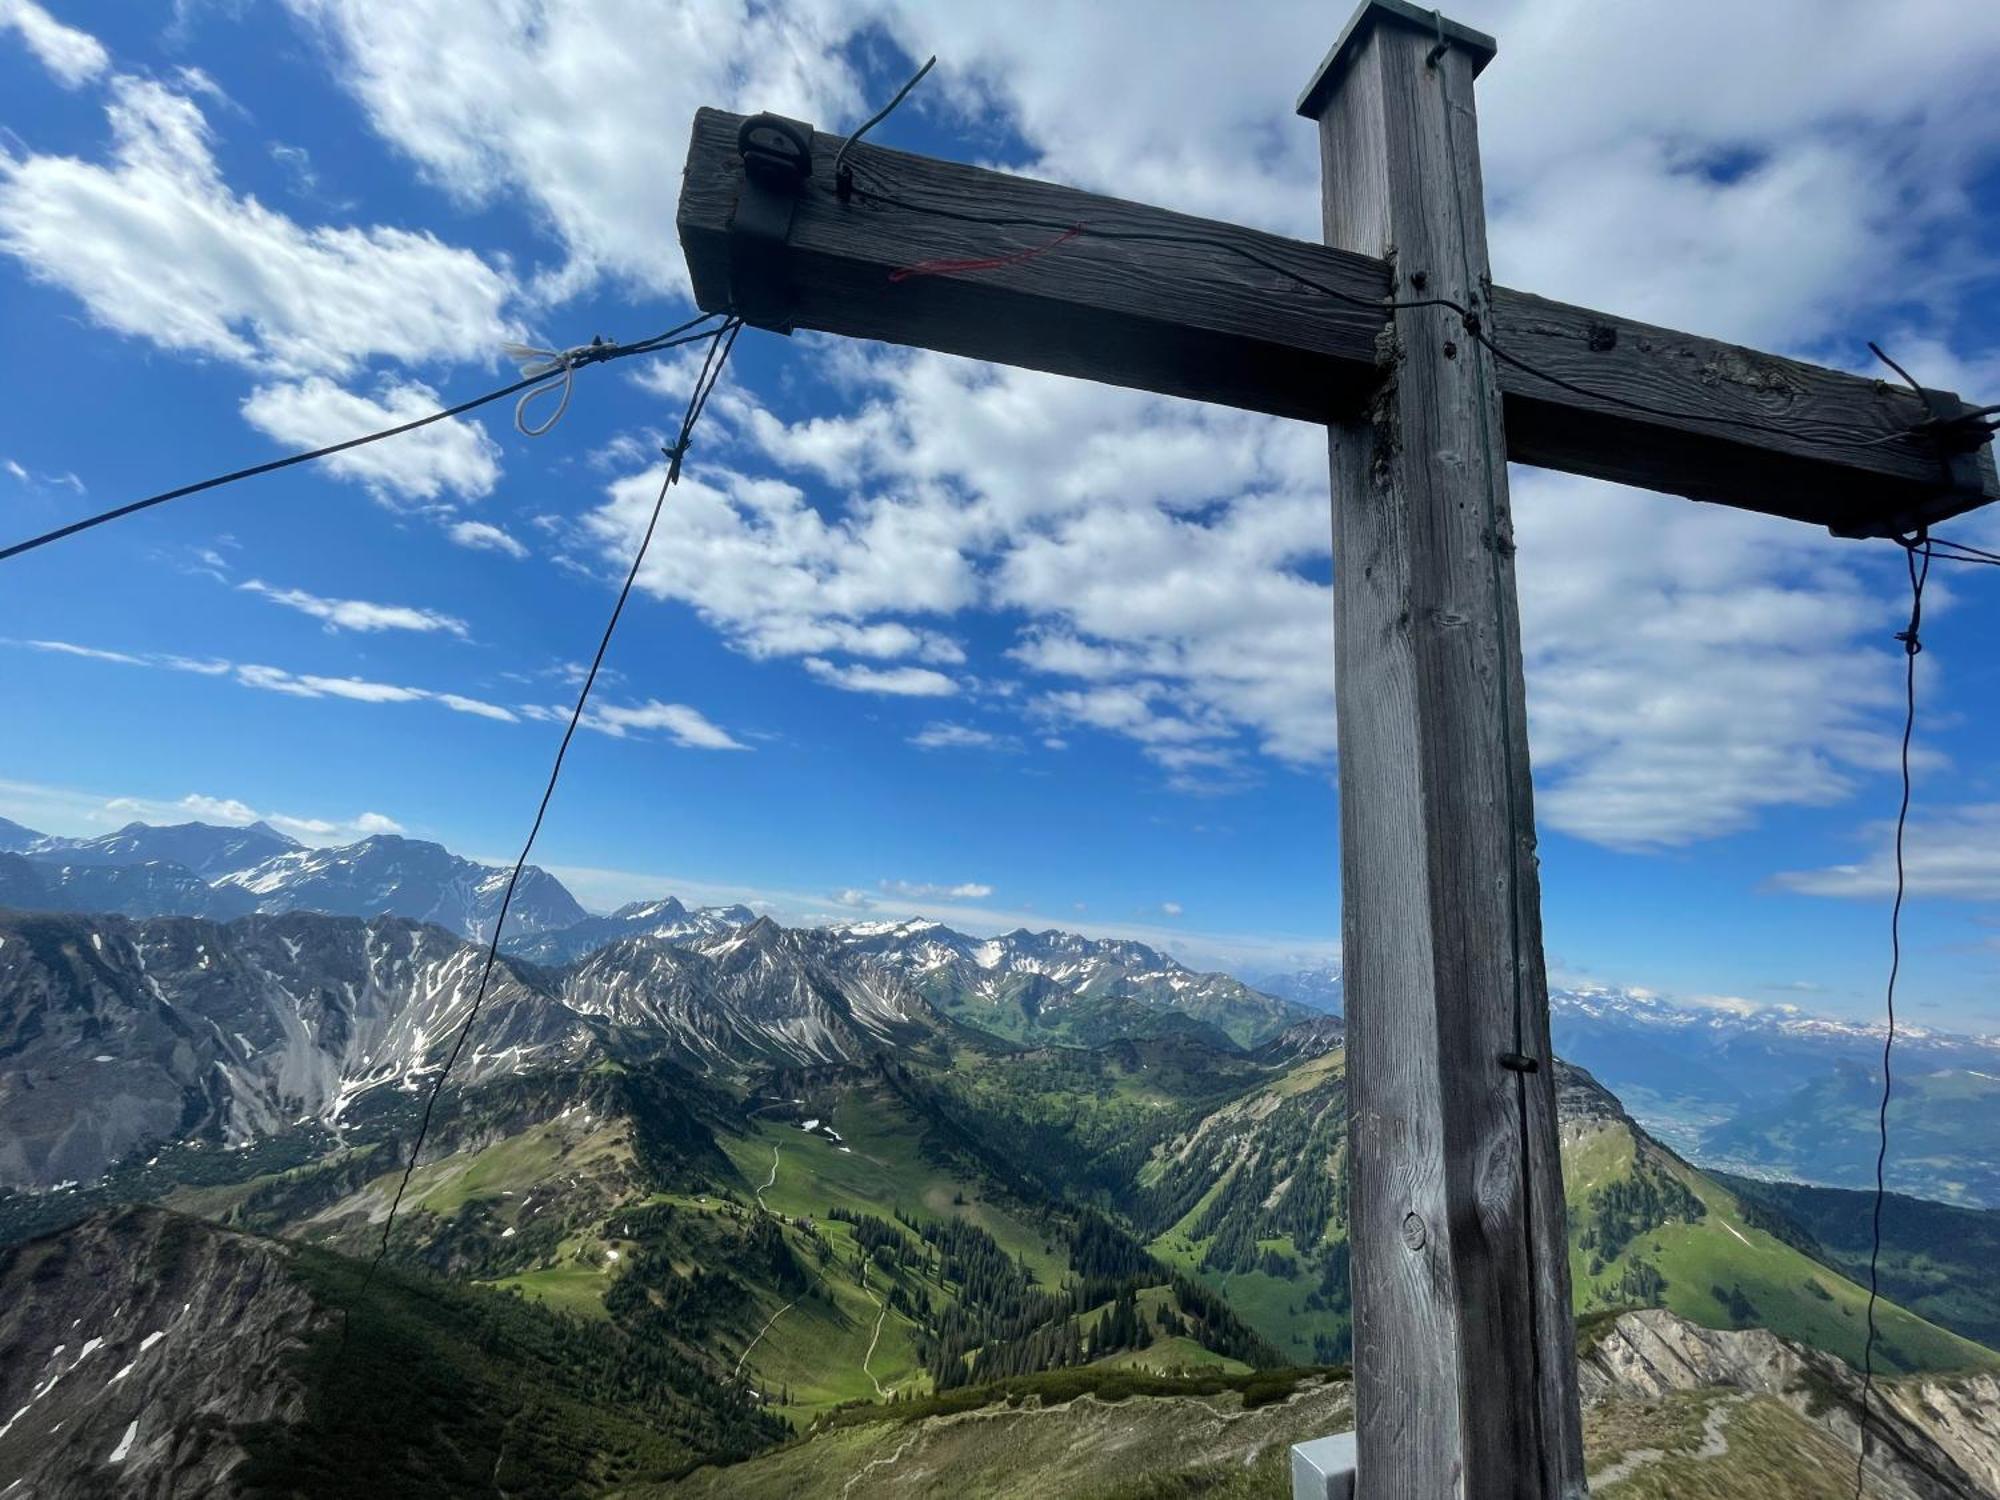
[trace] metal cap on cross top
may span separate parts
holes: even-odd
[[[1475,77],[1498,51],[1495,38],[1441,15],[1438,11],[1423,9],[1404,0],[1365,0],[1353,14],[1297,102],[1296,113],[1309,119],[1319,119],[1331,97],[1339,75],[1377,24],[1411,27],[1472,55]]]

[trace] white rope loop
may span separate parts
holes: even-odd
[[[600,340],[592,344],[557,350],[516,343],[503,344],[503,352],[519,363],[523,377],[548,375],[561,377],[533,388],[522,395],[516,404],[515,425],[524,436],[539,437],[552,429],[565,414],[572,394],[575,368],[604,347]],[[560,392],[554,413],[537,425],[529,425],[526,413],[531,401],[553,392]]]

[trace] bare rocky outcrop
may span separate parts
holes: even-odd
[[[0,1471],[38,1500],[72,1500],[109,1495],[166,1497],[226,1492],[226,1477],[246,1456],[236,1431],[243,1424],[300,1418],[305,1394],[287,1359],[324,1315],[287,1269],[287,1247],[157,1209],[132,1209],[15,1248],[0,1260]]]
[[[1844,1447],[1854,1449],[1860,1436],[1861,1375],[1838,1358],[1797,1346],[1763,1330],[1717,1330],[1700,1327],[1661,1309],[1625,1313],[1603,1332],[1580,1360],[1579,1383],[1586,1406],[1621,1397],[1659,1398],[1677,1392],[1719,1389],[1778,1399]],[[1870,1494],[1900,1500],[1987,1500],[2000,1495],[2000,1379],[1989,1373],[1878,1379],[1870,1412]]]

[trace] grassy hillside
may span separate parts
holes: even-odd
[[[1676,1158],[1620,1121],[1582,1132],[1565,1151],[1565,1189],[1570,1202],[1571,1273],[1579,1312],[1637,1305],[1663,1306],[1708,1328],[1763,1327],[1859,1365],[1866,1335],[1865,1289],[1761,1225],[1770,1223],[1721,1184]],[[1890,1303],[1878,1304],[1877,1368],[1911,1371],[2000,1365],[2000,1355]]]
[[[996,1056],[953,1084],[957,1097],[992,1120],[987,1130],[1029,1139],[1034,1161],[1085,1164],[1045,1169],[1059,1189],[1103,1203],[1133,1224],[1156,1256],[1225,1295],[1247,1322],[1293,1361],[1331,1363],[1347,1358],[1349,1334],[1345,1197],[1345,1113],[1343,1057],[1337,1050],[1261,1075],[1238,1063],[1208,1075],[1184,1054],[1173,1068],[1142,1058],[1092,1063],[1092,1075],[1050,1088],[1052,1063]],[[1570,1076],[1571,1116],[1565,1131],[1565,1185],[1571,1208],[1572,1272],[1579,1311],[1660,1305],[1710,1327],[1763,1326],[1858,1362],[1865,1333],[1865,1292],[1838,1268],[1815,1258],[1797,1234],[1771,1233],[1770,1219],[1645,1136],[1609,1097],[1581,1074]],[[1892,1304],[1878,1310],[1878,1362],[1892,1369],[1955,1369],[1996,1363],[1994,1352]]]
[[[1929,1320],[1991,1347],[2000,1348],[2000,1282],[1993,1270],[2000,1262],[2000,1210],[1967,1209],[1890,1193],[1885,1199],[1882,1214],[1881,1286],[1887,1295]],[[1761,1222],[1865,1286],[1867,1278],[1874,1204],[1873,1193],[1712,1174]]]
[[[307,1247],[295,1256],[295,1273],[322,1305],[339,1311],[297,1356],[309,1395],[304,1422],[270,1425],[245,1436],[252,1457],[241,1481],[251,1493],[375,1496],[404,1493],[539,1496],[582,1494],[645,1477],[672,1474],[714,1454],[746,1454],[771,1442],[776,1424],[697,1365],[604,1324],[561,1316],[518,1298],[402,1271],[384,1270],[362,1297],[362,1264]]]
[[[850,1404],[903,1400],[1048,1367],[1200,1371],[1343,1363],[1350,1352],[1344,1076],[1340,1052],[1269,1065],[1183,1037],[1156,1037],[1091,1051],[963,1045],[945,1066],[896,1062],[769,1076],[747,1097],[722,1092],[669,1068],[600,1068],[580,1077],[518,1080],[453,1099],[409,1188],[394,1233],[395,1258],[500,1291],[655,1348],[725,1384],[742,1382],[752,1405],[801,1429]],[[1658,1304],[1716,1328],[1757,1324],[1855,1360],[1861,1352],[1863,1293],[1797,1234],[1650,1141],[1599,1091],[1564,1131],[1578,1310]],[[407,1148],[394,1119],[307,1164],[176,1191],[177,1205],[348,1253],[372,1250]],[[1996,1361],[1991,1352],[1890,1304],[1882,1307],[1878,1361],[1889,1369],[1949,1369]]]
[[[748,1382],[762,1404],[800,1424],[843,1404],[927,1393],[940,1385],[1053,1364],[1234,1369],[1273,1358],[1222,1301],[1174,1278],[1113,1223],[1051,1198],[940,1108],[930,1084],[899,1069],[839,1069],[754,1096],[669,1109],[659,1096],[676,1079],[604,1071],[535,1091],[477,1091],[456,1101],[405,1193],[392,1239],[398,1258],[522,1296],[551,1309],[653,1340],[723,1380]],[[400,1176],[401,1139],[378,1139],[247,1181],[176,1190],[176,1205],[354,1254],[372,1250]]]

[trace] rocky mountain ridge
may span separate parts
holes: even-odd
[[[167,1141],[198,1139],[228,1149],[314,1120],[334,1129],[355,1099],[376,1089],[418,1090],[444,1063],[476,997],[485,951],[437,927],[394,917],[341,918],[300,912],[228,922],[0,913],[0,1187],[45,1187],[91,1180],[128,1154]],[[942,1023],[898,974],[848,952],[823,934],[787,930],[768,920],[679,946],[651,938],[629,938],[559,971],[501,958],[453,1078],[466,1087],[503,1074],[578,1065],[590,1055],[670,1056],[700,1071],[732,1073],[759,1066],[811,1066],[856,1061],[878,1049],[919,1044]]]
[[[1587,1407],[1617,1398],[1653,1400],[1684,1393],[1723,1390],[1780,1402],[1823,1434],[1845,1455],[1859,1450],[1862,1377],[1845,1362],[1759,1329],[1723,1330],[1702,1327],[1661,1309],[1626,1312],[1595,1334],[1579,1364],[1579,1385]],[[2000,1378],[1988,1371],[1961,1375],[1904,1377],[1876,1382],[1869,1418],[1868,1493],[1892,1500],[1960,1500],[2000,1494]],[[1727,1458],[1726,1429],[1720,1423],[1706,1460],[1717,1463]],[[1628,1475],[1645,1466],[1628,1455],[1619,1470]],[[1593,1475],[1593,1489],[1606,1482],[1606,1472]]]
[[[754,922],[758,914],[743,904],[690,908],[672,896],[658,900],[629,902],[607,916],[591,916],[568,926],[535,933],[510,934],[503,939],[503,950],[539,964],[554,965],[574,961],[609,945],[635,936],[671,942],[719,936]]]
[[[1170,1027],[1204,1029],[1236,1045],[1257,1045],[1312,1014],[1307,1008],[1260,993],[1229,974],[1196,972],[1148,945],[1128,940],[1091,938],[1067,931],[1020,929],[990,938],[975,938],[924,918],[839,925],[825,929],[840,944],[902,974],[939,1010],[1016,1040],[1063,1039],[1089,1044]]]

